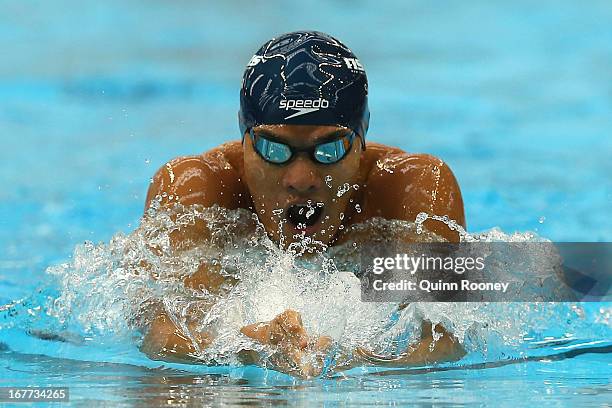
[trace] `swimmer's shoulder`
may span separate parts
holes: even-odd
[[[359,218],[359,222],[372,217],[413,221],[420,212],[438,215],[446,215],[465,227],[465,217],[462,197],[459,185],[451,169],[443,160],[430,154],[416,153],[410,153],[398,148],[375,143],[368,143],[365,154],[366,170],[366,186],[363,199],[365,209]],[[441,228],[432,225],[431,229],[435,232],[446,237],[455,239],[455,233],[448,234],[445,227]]]
[[[152,178],[147,195],[145,209],[149,207],[153,199],[161,200],[162,204],[176,202],[187,206],[197,204],[208,207],[216,204],[225,208],[249,208],[250,196],[242,180],[242,149],[240,141],[232,141],[221,145],[201,154],[177,157],[162,165]]]
[[[361,167],[368,173],[371,171],[378,160],[389,155],[394,154],[398,154],[405,153],[403,150],[396,147],[385,145],[380,143],[372,142],[366,142],[366,149],[363,155],[363,161],[364,165]]]
[[[446,165],[442,160],[430,154],[418,153],[409,153],[398,147],[385,145],[380,143],[368,142],[364,156],[364,168],[366,172],[366,177],[371,181],[375,181],[379,175],[394,174],[389,171],[392,167],[406,171],[406,167],[428,167],[433,165],[442,166]]]

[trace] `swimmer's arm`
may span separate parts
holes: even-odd
[[[189,334],[182,329],[177,327],[169,316],[165,313],[160,313],[153,321],[149,327],[139,350],[153,360],[159,360],[168,362],[187,363],[196,363],[200,360],[197,358],[198,348],[201,350],[207,347],[212,341],[211,336],[204,332],[198,331],[194,323],[188,325]]]
[[[212,336],[204,331],[199,330],[194,322],[187,323],[185,328],[176,324],[162,305],[153,310],[154,317],[150,324],[141,331],[145,333],[140,350],[152,360],[183,363],[198,363],[197,353],[212,343]],[[207,286],[208,282],[206,278],[210,274],[206,265],[201,265],[197,272],[184,280],[184,284],[188,287],[194,288],[200,285]]]
[[[215,204],[225,208],[234,209],[242,206],[241,199],[248,195],[243,191],[237,171],[225,160],[221,152],[213,150],[206,156],[188,156],[175,159],[162,166],[152,178],[147,194],[143,224],[147,222],[147,211],[156,200],[160,206],[171,206],[177,202],[185,206],[197,205],[209,207]],[[191,323],[186,330],[177,326],[165,311],[156,314],[146,331],[141,348],[151,359],[178,362],[197,362],[197,348],[202,349],[208,346],[212,341],[212,334],[200,331]],[[171,250],[180,251],[192,248],[210,237],[210,231],[202,220],[196,219],[194,223],[185,225],[170,233]],[[205,289],[213,293],[220,293],[223,283],[228,283],[228,278],[222,276],[217,268],[202,264],[196,272],[184,280],[184,284],[191,289]],[[152,248],[153,252],[159,252],[158,248]]]
[[[200,204],[205,205],[213,205],[216,192],[216,184],[199,157],[193,156],[176,158],[162,166],[154,175],[148,190],[145,205],[145,213],[140,228],[145,228],[148,221],[148,211],[155,200],[160,207],[171,206],[175,203],[186,205]],[[164,310],[154,312],[154,316],[150,325],[142,329],[145,333],[140,350],[151,359],[174,362],[184,362],[188,363],[197,362],[193,354],[197,352],[192,339],[202,338],[202,349],[211,338],[205,333],[198,333],[198,336],[189,336],[173,322]],[[192,225],[188,225],[173,231],[169,234],[171,249],[177,251],[189,249],[202,240],[210,236],[209,230],[203,222],[197,221]],[[150,249],[155,253],[160,253],[161,249],[150,244]],[[142,261],[140,267],[148,270],[148,266]],[[195,327],[187,327],[191,333]],[[157,279],[157,275],[152,274],[153,279]]]
[[[332,369],[333,372],[338,372],[361,366],[404,367],[428,365],[434,363],[448,362],[460,360],[466,354],[465,350],[455,337],[439,324],[433,327],[430,322],[424,321],[422,325],[421,339],[417,343],[410,346],[402,353],[398,356],[390,357],[376,354],[362,347],[357,348],[350,356],[341,356],[338,363]],[[436,340],[434,338],[433,330],[436,334]]]
[[[172,362],[199,363],[198,353],[210,345],[214,339],[213,334],[198,327],[195,322],[188,323],[186,328],[178,327],[165,309],[161,308],[155,313],[155,317],[147,329],[140,350],[153,360],[159,360]],[[206,292],[221,296],[228,286],[236,285],[237,281],[233,278],[221,275],[219,265],[201,264],[197,271],[183,280],[184,284],[188,289]]]

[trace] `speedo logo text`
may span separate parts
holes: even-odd
[[[325,109],[329,107],[329,101],[320,97],[319,99],[315,100],[289,99],[284,99],[280,101],[279,105],[279,109],[283,109],[287,111],[291,109],[298,111],[288,116],[284,119],[288,119],[317,111],[321,109]]]

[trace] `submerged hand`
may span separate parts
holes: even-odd
[[[303,325],[300,314],[293,310],[287,310],[268,322],[257,323],[246,326],[241,329],[242,333],[262,344],[276,346],[277,351],[270,359],[275,368],[289,374],[304,378],[309,378],[319,375],[322,371],[326,352],[331,345],[332,340],[329,336],[309,337]]]
[[[203,349],[212,343],[212,337],[206,333],[197,331],[194,324],[189,324],[190,336],[184,333],[182,329],[178,328],[166,314],[160,314],[152,322],[143,340],[140,350],[147,355],[150,359],[174,362],[198,362],[197,354],[199,350]]]
[[[436,339],[434,340],[432,332],[432,327],[430,322],[423,322],[421,340],[416,344],[408,347],[406,351],[398,356],[390,357],[376,354],[364,348],[360,347],[355,350],[355,354],[362,363],[370,364],[380,366],[389,366],[396,367],[427,364],[441,362],[455,361],[461,359],[466,353],[464,349],[456,338],[442,326],[438,324],[434,328]]]

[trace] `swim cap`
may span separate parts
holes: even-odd
[[[282,35],[265,43],[250,60],[244,73],[240,97],[239,126],[243,137],[249,128],[264,124],[335,125],[345,126],[360,135],[365,146],[365,138],[368,128],[370,115],[367,100],[368,85],[364,68],[354,54],[338,40],[324,33],[312,31],[297,31]]]

